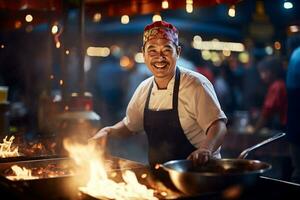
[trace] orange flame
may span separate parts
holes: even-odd
[[[30,169],[26,169],[25,167],[19,167],[18,165],[14,165],[12,166],[11,167],[11,168],[16,175],[14,176],[7,176],[8,179],[13,180],[18,180],[22,179],[25,180],[38,179],[38,177],[36,176],[32,176],[31,171]]]
[[[18,147],[12,148],[12,144],[14,139],[16,138],[13,136],[10,137],[8,141],[6,135],[4,139],[3,138],[3,143],[0,143],[0,157],[4,158],[9,157],[14,157],[19,156],[18,149]]]
[[[95,144],[91,144],[85,145],[72,143],[68,140],[64,140],[64,146],[71,156],[80,167],[84,170],[85,174],[89,174],[89,177],[86,186],[79,187],[79,190],[96,198],[104,198],[120,200],[133,199],[144,199],[155,200],[159,199],[154,196],[154,190],[148,188],[144,185],[140,184],[134,172],[127,170],[122,174],[123,182],[118,183],[113,180],[109,179],[105,167],[105,163],[103,157],[104,152],[99,148],[96,152]],[[84,174],[83,172],[78,174]]]

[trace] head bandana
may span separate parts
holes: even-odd
[[[164,21],[157,21],[153,23],[146,26],[144,30],[143,43],[144,46],[146,42],[152,39],[166,39],[171,41],[175,44],[178,45],[178,31],[175,26],[174,26],[171,24]]]

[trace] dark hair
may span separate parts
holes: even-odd
[[[259,71],[269,71],[273,74],[275,78],[282,78],[284,77],[284,73],[282,61],[279,57],[275,56],[267,56],[260,61],[257,66]]]

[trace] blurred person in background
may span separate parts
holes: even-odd
[[[259,73],[257,67],[257,60],[259,60],[259,55],[257,55],[253,52],[250,53],[250,58],[248,63],[244,65],[245,71],[243,78],[242,85],[242,95],[243,97],[241,106],[242,110],[246,110],[249,111],[250,122],[248,123],[250,129],[251,129],[253,122],[257,121],[263,102],[265,94],[266,89],[267,91],[267,86],[263,83],[259,75]]]
[[[136,89],[141,82],[152,75],[148,68],[147,67],[144,63],[138,63],[130,70],[128,79],[128,84],[126,97],[126,101],[127,105],[130,100]]]
[[[96,134],[92,139],[97,139],[107,135],[129,135],[143,130],[147,133],[149,148],[148,157],[149,165],[153,167],[158,163],[163,163],[170,160],[179,159],[190,159],[199,164],[206,162],[211,158],[220,158],[220,148],[227,130],[226,125],[227,118],[221,108],[213,87],[207,78],[198,73],[182,67],[177,66],[177,61],[181,52],[181,48],[178,43],[178,32],[175,26],[169,23],[162,21],[158,21],[146,26],[144,30],[143,48],[142,49],[145,62],[152,75],[141,83],[136,90],[128,105],[126,115],[121,121],[114,125],[105,127]]]
[[[126,99],[126,91],[128,83],[128,72],[123,69],[120,65],[120,57],[113,53],[109,57],[103,58],[99,65],[95,65],[89,72],[89,79],[91,90],[94,95],[95,103],[94,102],[96,112],[99,113],[102,118],[102,124],[109,124],[114,123],[120,120]]]
[[[263,105],[260,112],[260,116],[254,126],[253,132],[255,133],[260,131],[263,128],[267,128],[277,130],[285,130],[287,119],[287,95],[286,86],[284,78],[285,77],[285,73],[283,69],[282,62],[280,58],[275,56],[269,56],[262,59],[257,65],[260,77],[265,84],[267,84],[267,92],[264,98]]]
[[[288,104],[287,127],[287,138],[290,144],[290,152],[292,163],[294,169],[291,177],[291,181],[298,183],[300,183],[300,124],[300,120],[299,116],[300,110],[300,33],[290,36],[287,41],[287,45],[289,53],[289,60],[287,72],[287,78],[286,82],[287,84]]]
[[[217,95],[223,110],[224,110],[230,122],[234,109],[236,108],[235,99],[234,89],[235,79],[227,61],[224,61],[221,65],[221,66],[215,69],[215,77],[214,84],[213,84]]]

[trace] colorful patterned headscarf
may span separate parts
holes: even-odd
[[[151,24],[147,25],[144,30],[143,44],[144,46],[146,42],[152,39],[167,39],[171,41],[175,44],[178,45],[178,31],[176,28],[176,27],[169,23],[164,21],[156,21]]]

